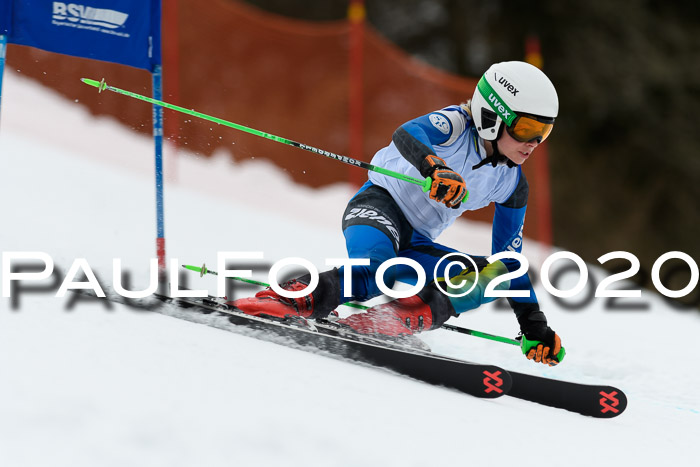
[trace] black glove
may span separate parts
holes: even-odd
[[[462,176],[448,167],[444,160],[434,155],[429,155],[421,162],[420,172],[423,177],[431,177],[432,183],[429,195],[431,199],[443,203],[448,207],[455,209],[459,207],[466,193],[466,185]]]
[[[565,351],[561,345],[561,339],[547,324],[546,317],[542,311],[533,311],[518,318],[522,334],[521,347],[523,353],[528,359],[553,366],[559,363],[564,357]]]

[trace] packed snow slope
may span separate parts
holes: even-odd
[[[560,309],[540,286],[536,289],[553,328],[561,335],[569,354],[563,364],[552,370],[526,361],[515,347],[439,330],[422,335],[436,352],[560,379],[618,386],[629,395],[628,411],[615,419],[599,420],[506,397],[489,402],[373,368],[261,341],[244,333],[228,332],[157,314],[54,297],[59,284],[76,258],[84,258],[105,286],[112,286],[112,260],[118,257],[136,285],[148,283],[148,260],[155,254],[155,212],[152,143],[109,120],[90,116],[79,106],[10,71],[5,73],[0,134],[0,198],[2,202],[2,252],[41,251],[54,258],[58,275],[2,299],[0,315],[0,466],[205,466],[512,465],[695,465],[700,412],[697,339],[700,329],[698,313],[673,310],[657,295],[645,291],[641,300],[651,305],[647,311],[606,311],[602,298],[576,312]],[[165,215],[168,256],[183,263],[215,265],[217,251],[264,251],[265,261],[255,271],[262,280],[269,264],[289,256],[306,257],[323,270],[325,258],[346,256],[339,218],[353,190],[343,185],[316,191],[292,184],[284,173],[263,162],[232,164],[224,155],[209,161],[183,152],[166,160]],[[453,324],[514,337],[518,328],[511,312],[489,306],[453,320]],[[439,240],[468,252],[489,254],[490,226],[463,222]],[[215,291],[215,281],[188,276],[188,286]],[[525,251],[537,268],[542,254],[530,244]],[[236,288],[236,295],[252,294],[256,288]],[[234,149],[237,134],[229,135]]]

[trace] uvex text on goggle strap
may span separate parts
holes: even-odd
[[[495,91],[488,82],[484,74],[479,81],[477,87],[484,98],[497,115],[506,123],[506,131],[515,139],[521,142],[528,142],[534,140],[540,143],[546,139],[553,129],[554,118],[543,117],[527,114],[516,114]]]

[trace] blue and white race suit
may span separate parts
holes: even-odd
[[[352,297],[343,299],[366,300],[381,294],[375,282],[376,270],[382,262],[397,256],[412,258],[423,267],[430,283],[436,265],[441,257],[456,250],[435,242],[438,236],[466,210],[474,211],[495,202],[495,213],[492,232],[492,254],[504,251],[521,252],[528,190],[527,181],[519,166],[483,164],[477,170],[472,169],[486,157],[483,140],[479,138],[467,111],[460,106],[451,106],[417,118],[402,125],[395,134],[393,142],[376,153],[371,164],[421,179],[418,167],[421,159],[432,153],[444,160],[446,165],[464,178],[470,197],[456,209],[450,208],[429,198],[420,186],[371,171],[368,181],[351,200],[344,214],[343,227],[349,258],[370,258],[370,266],[352,266]],[[529,278],[526,274],[505,284],[510,290],[529,290],[529,297],[510,299],[511,305],[519,315],[518,308],[530,309],[539,306]],[[474,308],[494,299],[483,296],[484,283],[472,293],[460,298],[450,298],[454,315]],[[396,278],[410,282],[415,279],[415,271],[400,266],[385,275],[385,283],[390,287]],[[396,134],[401,135],[415,147],[424,148],[428,154],[413,154]],[[516,270],[521,265],[516,260],[502,260],[508,271]],[[488,264],[483,257],[470,255],[481,269]],[[340,268],[341,296],[344,296],[343,268]],[[445,269],[438,271],[438,277],[444,276]],[[483,281],[494,278],[486,273]]]

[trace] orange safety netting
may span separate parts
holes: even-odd
[[[229,0],[198,2],[194,0],[163,1],[163,80],[165,101],[333,152],[368,161],[376,151],[389,143],[393,132],[403,122],[441,107],[462,102],[471,97],[477,80],[463,78],[443,72],[409,56],[385,40],[369,26],[363,29],[363,149],[361,154],[349,154],[349,69],[350,23],[346,21],[317,23],[289,19]],[[94,89],[80,84],[79,77],[105,78],[108,84],[151,96],[151,79],[147,72],[113,64],[59,55],[19,46],[9,46],[7,63],[89,107],[94,114],[109,114],[138,131],[151,133],[151,106],[111,93],[95,94]],[[298,182],[316,186],[342,181],[366,180],[366,173],[351,177],[349,172],[361,170],[291,147],[165,110],[165,137],[190,151],[208,155],[219,149],[230,151],[235,159],[266,158],[281,166]],[[531,182],[530,217],[536,208],[531,198],[537,194],[532,168],[525,165],[525,171]],[[469,218],[490,221],[493,214],[489,209],[466,214]],[[538,238],[536,225],[529,224],[527,236]]]

